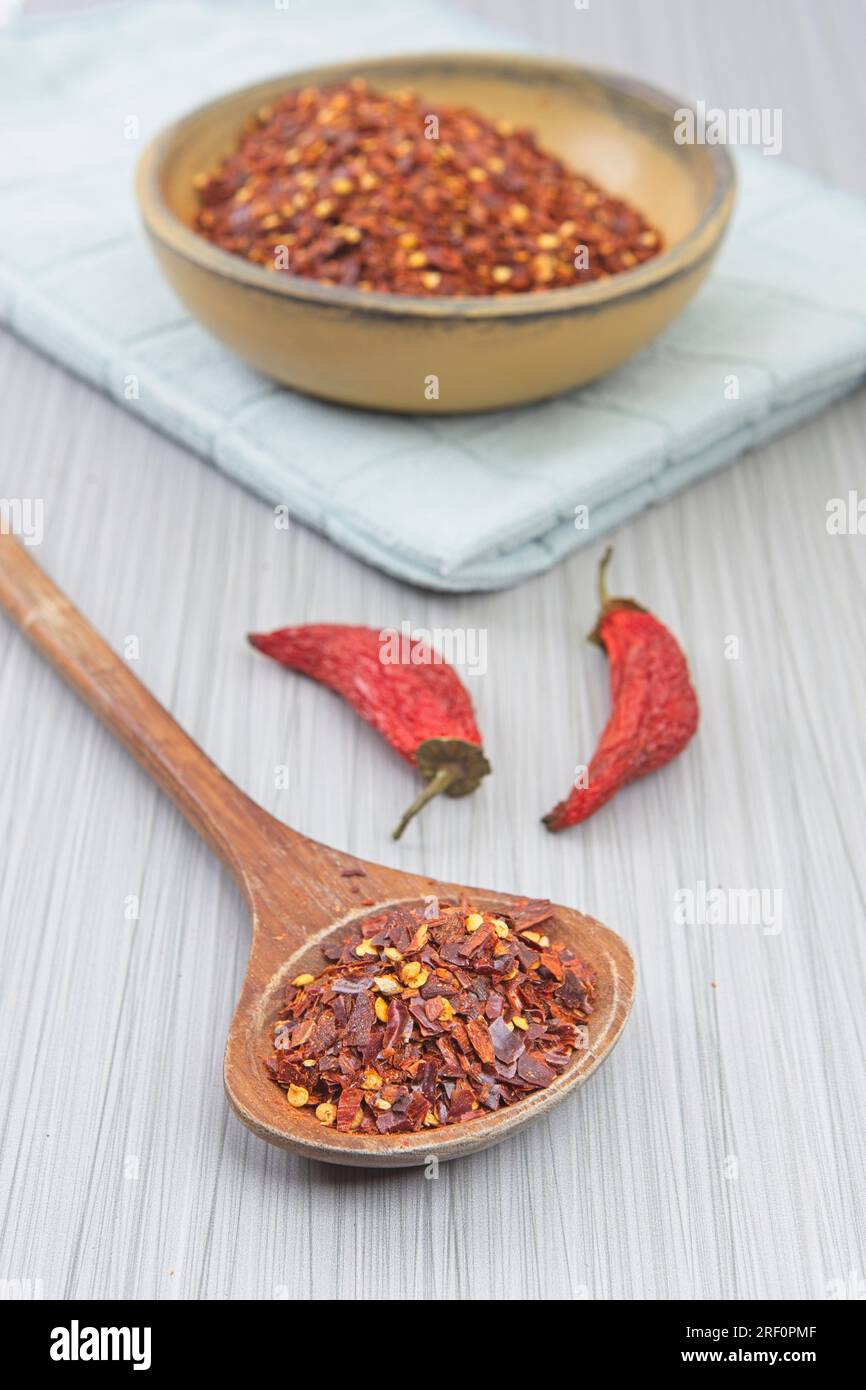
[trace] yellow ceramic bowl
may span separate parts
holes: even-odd
[[[137,191],[147,230],[166,278],[194,316],[249,364],[281,382],[313,395],[362,407],[423,414],[489,410],[549,397],[608,372],[642,347],[680,312],[706,276],[734,205],[735,179],[731,158],[721,146],[677,144],[674,138],[676,102],[639,82],[555,61],[508,55],[454,54],[362,60],[280,76],[212,101],[168,128],[144,152],[137,175]],[[214,247],[191,229],[197,205],[191,178],[233,149],[246,116],[288,89],[345,80],[359,74],[380,90],[411,88],[435,104],[461,104],[533,129],[542,146],[638,208],[664,234],[666,251],[630,271],[584,286],[504,297],[430,298],[362,292],[268,270]],[[427,388],[430,377],[438,377],[438,398]]]

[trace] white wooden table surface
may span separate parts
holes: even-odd
[[[367,1173],[316,1166],[262,1145],[233,1119],[221,1095],[221,1052],[248,945],[240,896],[177,814],[13,630],[0,622],[2,1038],[1,1280],[32,1280],[45,1296],[228,1298],[333,1297],[815,1298],[856,1294],[866,1271],[863,1168],[865,818],[863,814],[866,536],[827,534],[826,502],[866,488],[864,393],[621,530],[617,539],[616,588],[642,597],[682,636],[702,699],[703,727],[688,754],[576,831],[552,838],[537,819],[565,791],[574,764],[586,759],[608,708],[604,657],[581,640],[594,614],[595,547],[512,593],[455,599],[424,594],[379,575],[303,528],[275,531],[269,508],[14,340],[0,338],[0,495],[44,497],[47,531],[36,556],[115,645],[139,637],[138,673],[234,779],[296,828],[363,856],[453,879],[539,894],[582,907],[619,929],[638,955],[639,997],[618,1051],[570,1103],[508,1144],[438,1172]],[[695,3],[691,0],[593,0],[585,12],[562,0],[474,0],[473,9],[526,28],[557,51],[633,72],[710,104],[782,107],[785,156],[864,194],[864,7],[854,0]],[[471,683],[496,774],[473,800],[435,805],[398,846],[386,834],[414,787],[412,775],[338,700],[256,657],[242,641],[247,629],[312,619],[486,629],[490,669]],[[677,925],[674,893],[701,884],[781,893],[781,925]],[[274,768],[289,765],[289,789],[275,789]]]

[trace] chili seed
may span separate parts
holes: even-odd
[[[400,993],[400,984],[394,976],[376,976],[373,981],[376,987],[383,996],[392,996]]]

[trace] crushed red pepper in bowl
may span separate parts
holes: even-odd
[[[573,286],[624,272],[659,254],[663,237],[638,211],[539,147],[532,132],[461,107],[430,106],[412,92],[378,92],[358,78],[346,83],[290,91],[249,119],[236,148],[213,171],[201,171],[193,180],[200,202],[194,228],[214,244],[269,269],[358,290],[427,296],[505,295]]]
[[[553,1082],[583,1045],[596,987],[593,970],[546,934],[553,911],[548,903],[530,902],[505,914],[431,900],[420,906],[400,904],[359,924],[340,942],[323,946],[329,965],[319,974],[296,974],[286,988],[285,1003],[273,1027],[273,1050],[265,1065],[272,1079],[286,1089],[287,1103],[323,1124],[348,1132],[389,1135],[466,1122],[486,1112],[513,1104]]]

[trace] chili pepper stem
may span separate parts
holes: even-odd
[[[613,545],[607,545],[599,565],[598,582],[599,612],[595,627],[588,635],[588,640],[603,648],[604,644],[600,634],[601,625],[606,616],[615,609],[626,609],[637,612],[646,612],[645,608],[633,599],[611,595],[607,587],[607,570],[613,554]]]
[[[598,589],[600,610],[604,612],[611,600],[611,596],[608,590],[606,579],[608,566],[613,554],[613,546],[609,544],[604,551],[599,567],[598,576]]]
[[[438,795],[444,792],[463,775],[462,770],[454,766],[444,766],[439,769],[418,795],[404,814],[393,832],[392,838],[399,839],[408,824],[428,802]]]

